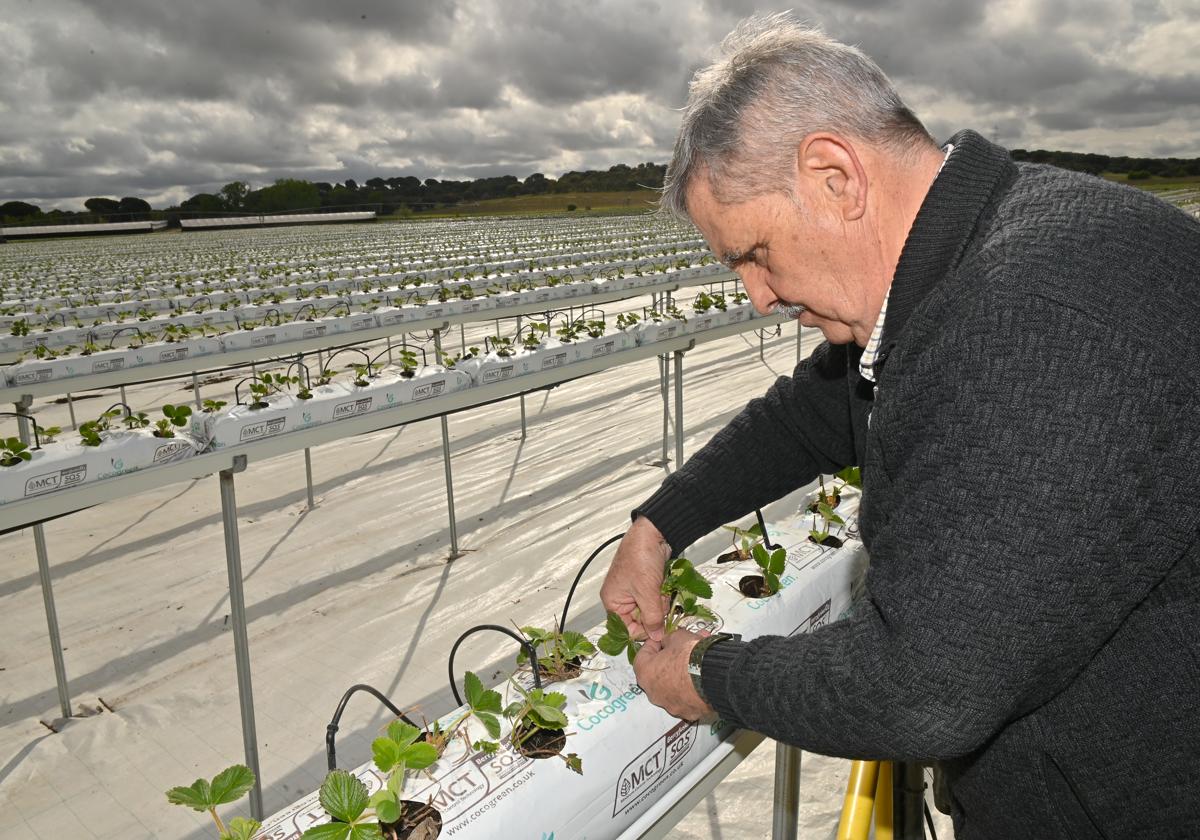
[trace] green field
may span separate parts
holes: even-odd
[[[644,189],[640,190],[606,192],[575,192],[528,195],[486,200],[471,203],[465,202],[451,208],[443,208],[413,214],[413,218],[444,218],[492,215],[530,215],[580,213],[620,213],[643,212],[655,209],[659,193],[655,190]],[[572,211],[568,209],[572,205],[576,208]]]
[[[1152,176],[1146,179],[1129,180],[1125,174],[1110,173],[1106,172],[1102,176],[1108,180],[1120,183],[1124,183],[1145,190],[1157,192],[1178,189],[1193,189],[1200,188],[1200,177],[1195,176],[1173,177],[1166,177]]]

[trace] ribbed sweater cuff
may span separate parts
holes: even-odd
[[[716,644],[704,652],[701,664],[701,681],[705,699],[715,709],[722,720],[733,725],[741,725],[730,703],[727,688],[729,684],[730,674],[736,661],[740,658],[746,647],[746,643],[727,640]]]
[[[672,557],[678,556],[694,541],[712,529],[711,523],[705,523],[694,505],[681,494],[673,481],[668,480],[649,498],[633,511],[633,517],[644,516],[657,528],[671,548]]]

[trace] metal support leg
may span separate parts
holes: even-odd
[[[923,806],[924,802],[924,776],[920,764],[897,762],[892,766],[893,804],[893,833],[895,840],[924,840]]]
[[[393,351],[392,340],[390,336],[387,340],[387,349],[388,363],[389,365],[393,364]]]
[[[765,364],[765,357],[764,353],[765,335],[763,330],[757,330],[760,341],[759,356],[760,354],[760,361]]]
[[[61,711],[64,718],[69,718],[72,714],[69,690],[55,605],[43,526],[35,523],[32,527],[40,583],[42,591]],[[27,413],[31,400],[26,399],[16,405],[17,413],[28,419],[28,423],[18,418],[18,434],[21,441],[29,445],[31,436],[29,427],[34,421]]]
[[[665,355],[658,356],[660,371],[660,386],[663,403],[662,457],[663,469],[669,469],[669,462],[668,441],[670,420],[669,409],[669,356]]]
[[[306,447],[304,450],[306,479],[308,510],[315,508],[312,468],[311,453],[310,448]]]
[[[675,372],[675,433],[676,469],[682,467],[684,460],[684,434],[683,411],[683,370],[682,366],[684,351],[678,350],[674,352]]]
[[[200,388],[197,373],[192,373],[192,380],[194,397],[194,401],[197,412],[202,411],[202,404],[200,392]]]
[[[799,797],[802,751],[798,747],[776,742],[772,836],[773,840],[796,840],[798,831]]]
[[[259,767],[248,642],[234,483],[234,473],[245,469],[245,455],[235,456],[234,468],[219,472],[220,493],[225,541],[232,627],[246,765],[254,774],[256,782],[250,793],[250,809],[253,817],[261,821],[264,817],[261,783],[262,776]]]
[[[796,324],[797,328],[796,345],[796,363],[799,364],[803,357],[803,342],[802,335],[803,327],[797,319]]]
[[[465,355],[467,347],[465,336],[465,326],[463,322],[460,322],[460,341],[461,345],[460,352]]]
[[[78,425],[74,408],[72,395],[69,393],[66,394],[72,430],[78,430]]]
[[[450,448],[447,417],[443,414],[440,418],[448,513],[451,546],[450,559],[453,560],[460,556],[458,545],[453,488]],[[440,358],[442,352],[440,330],[433,330],[436,355]]]
[[[520,403],[521,425],[521,439],[525,440],[527,436],[526,404],[525,399],[525,394],[522,393],[519,399]]]
[[[128,401],[126,393],[126,388],[123,384],[120,387],[120,398],[122,403],[128,406]]]

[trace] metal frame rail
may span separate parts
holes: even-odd
[[[661,360],[660,373],[666,374],[671,353],[675,360],[675,452],[677,465],[683,461],[683,354],[697,346],[784,322],[782,316],[772,315],[649,344],[548,370],[448,394],[426,402],[413,403],[196,456],[186,460],[121,475],[0,506],[0,535],[32,525],[63,717],[71,717],[69,689],[66,679],[42,523],[113,500],[190,479],[218,473],[230,592],[230,600],[246,763],[256,774],[256,784],[251,793],[251,811],[258,820],[263,817],[258,757],[233,475],[255,462],[330,442],[435,417],[441,418],[443,451],[452,542],[451,560],[457,554],[447,415],[491,404],[628,364],[656,357]],[[435,339],[450,326],[447,318],[435,324]],[[667,384],[663,379],[664,412],[669,411]],[[18,411],[28,410],[28,399],[18,403]],[[18,421],[23,435],[27,433],[25,422]],[[798,327],[797,342],[802,341],[802,331]]]

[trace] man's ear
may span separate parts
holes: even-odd
[[[808,188],[803,192],[829,206],[845,221],[856,221],[864,215],[867,205],[868,179],[853,144],[847,139],[835,134],[821,132],[807,135],[801,142],[797,150],[797,177],[799,182]]]

